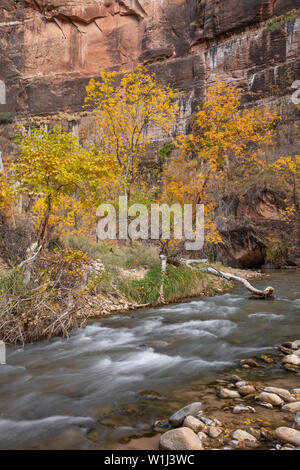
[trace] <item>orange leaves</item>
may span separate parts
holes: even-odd
[[[114,169],[110,156],[92,146],[83,147],[78,138],[69,133],[64,132],[60,127],[55,127],[48,132],[44,129],[35,129],[28,135],[20,140],[20,153],[16,163],[12,164],[14,182],[16,183],[16,192],[28,194],[34,198],[35,203],[33,207],[32,214],[36,222],[36,227],[42,226],[41,220],[45,220],[45,226],[53,225],[61,232],[76,224],[79,218],[91,207],[95,208],[100,201],[102,193],[104,179],[114,180]]]
[[[5,163],[4,170],[0,175],[0,212],[2,211],[4,214],[9,215],[10,211],[10,204],[13,197],[13,189],[10,183],[10,178],[9,173],[7,167]]]
[[[270,167],[273,172],[275,177],[277,177],[281,185],[285,185],[289,193],[289,198],[285,199],[286,207],[284,211],[283,210],[283,215],[285,220],[289,221],[295,217],[297,213],[297,206],[299,209],[300,185],[300,158],[299,154],[294,156],[290,156],[282,157],[275,161]]]
[[[228,194],[236,192],[243,181],[247,181],[250,176],[259,172],[265,165],[263,157],[262,145],[271,144],[274,136],[274,122],[279,119],[276,113],[267,107],[252,109],[241,109],[238,91],[233,86],[229,86],[220,80],[208,89],[206,99],[202,107],[192,116],[191,123],[192,132],[186,136],[178,136],[177,145],[181,151],[178,155],[174,157],[165,171],[163,180],[164,186],[163,197],[167,200],[172,200],[183,203],[203,203],[205,207],[205,222],[206,240],[211,243],[219,243],[221,239],[214,221],[215,212],[222,199]]]
[[[101,72],[101,81],[91,80],[87,88],[86,104],[93,109],[97,119],[98,129],[103,147],[113,157],[119,177],[121,186],[128,188],[138,179],[138,169],[142,156],[150,142],[150,131],[155,128],[159,128],[165,135],[169,135],[178,108],[173,99],[174,94],[169,86],[161,85],[149,71],[142,66],[138,66],[137,70],[133,72],[124,72],[118,76],[116,72]]]

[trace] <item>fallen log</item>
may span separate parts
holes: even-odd
[[[270,286],[263,290],[259,290],[254,287],[245,279],[233,274],[220,271],[215,268],[209,267],[204,268],[200,268],[200,270],[207,273],[230,281],[234,281],[238,282],[242,284],[251,292],[253,296],[266,299],[273,297],[274,293],[274,288]],[[189,260],[181,259],[181,262],[191,268],[196,269],[191,265],[198,263],[203,263],[203,260]]]

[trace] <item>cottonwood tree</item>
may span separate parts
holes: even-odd
[[[263,147],[273,143],[275,125],[279,118],[275,111],[267,107],[248,109],[241,109],[241,105],[238,92],[233,86],[229,86],[220,81],[208,89],[206,100],[203,105],[192,117],[190,135],[178,137],[178,146],[181,151],[175,155],[164,171],[162,197],[166,200],[183,203],[204,204],[205,208],[205,221],[206,241],[210,243],[219,243],[221,239],[215,220],[215,212],[220,202],[226,195],[238,192],[242,184],[267,167],[264,158]]]
[[[132,188],[141,176],[140,168],[142,157],[150,142],[148,135],[149,128],[156,127],[169,136],[177,111],[177,106],[174,100],[174,93],[169,86],[160,84],[154,75],[142,66],[138,66],[136,71],[123,73],[121,77],[115,72],[102,72],[100,81],[92,79],[87,87],[86,105],[93,108],[96,117],[100,140],[100,145],[114,158],[117,172],[119,176],[119,186],[126,195],[130,197]]]
[[[85,148],[80,144],[78,138],[69,133],[65,132],[59,127],[55,127],[49,131],[42,129],[34,129],[29,135],[19,138],[20,152],[17,160],[12,167],[17,192],[29,195],[36,200],[40,207],[38,225],[38,234],[34,249],[36,255],[43,247],[45,242],[50,219],[55,214],[61,209],[62,201],[66,199],[75,200],[83,207],[94,201],[95,205],[101,191],[101,183],[104,178],[112,177],[111,172],[111,161],[103,150],[99,150],[92,146]],[[65,214],[66,219],[62,218],[62,223],[68,223],[68,210]]]

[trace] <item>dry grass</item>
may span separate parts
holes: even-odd
[[[81,289],[83,277],[82,265],[83,261],[80,254],[69,251],[46,254],[35,264],[32,274],[31,281],[27,286],[25,282],[23,270],[17,267],[0,279],[0,339],[7,343],[19,343],[23,344],[59,335],[67,336],[70,330],[83,325],[87,317],[85,313],[85,299]]]

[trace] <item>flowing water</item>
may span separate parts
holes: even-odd
[[[197,384],[207,383],[219,373],[236,364],[239,359],[269,352],[279,343],[286,339],[300,339],[300,272],[272,272],[270,278],[253,282],[258,286],[274,285],[277,299],[265,301],[250,299],[247,291],[241,286],[224,295],[115,316],[89,324],[86,328],[74,331],[69,339],[57,338],[21,348],[9,347],[7,353],[7,365],[0,367],[0,448],[52,448],[103,449],[112,448],[131,436],[140,436],[150,431],[152,420],[168,415],[171,410],[189,402],[189,392]]]

